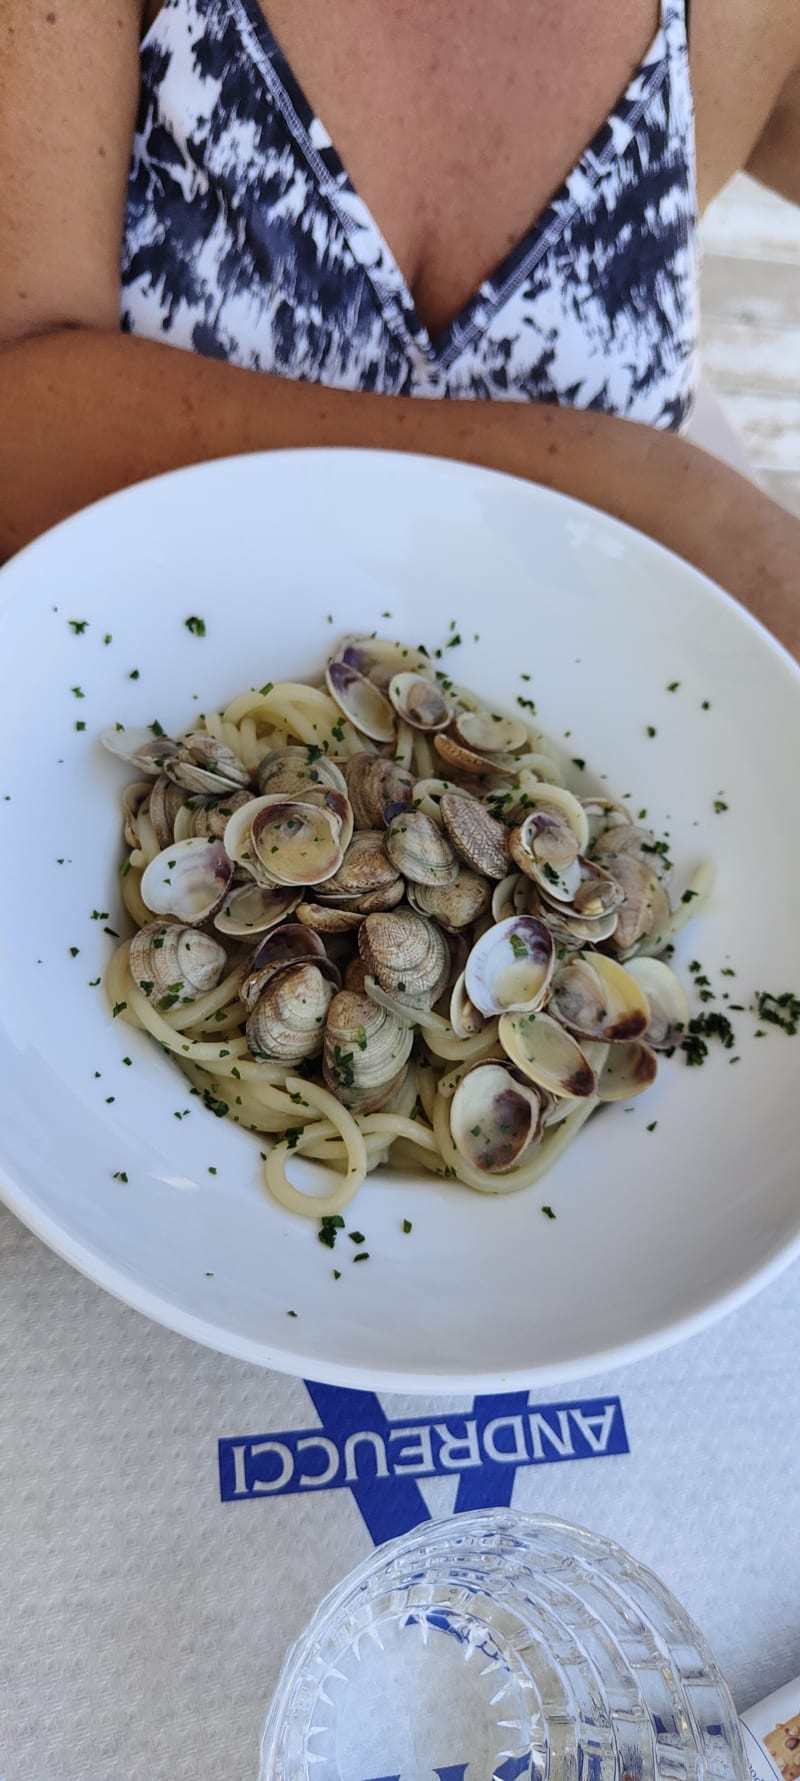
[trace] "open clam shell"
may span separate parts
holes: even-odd
[[[652,933],[660,933],[670,920],[669,899],[663,886],[650,864],[646,864],[636,852],[624,852],[604,856],[607,869],[618,884],[623,894],[612,942],[615,952],[624,956],[633,950],[640,941]]]
[[[540,1140],[546,1115],[552,1105],[550,1097],[529,1082],[504,1058],[477,1063],[466,1070],[451,1100],[449,1114],[451,1136],[458,1153],[472,1166],[489,1174],[503,1174],[518,1165],[528,1150]]]
[[[154,914],[171,915],[190,924],[203,921],[215,914],[224,900],[233,880],[234,866],[222,843],[198,838],[193,838],[171,845],[156,856],[145,869],[141,879],[140,890],[143,902]]]
[[[622,1044],[610,1046],[606,1061],[599,1074],[597,1091],[599,1100],[604,1103],[631,1099],[645,1092],[656,1079],[658,1064],[656,1054],[649,1045],[639,1039]]]
[[[329,692],[340,709],[357,730],[377,742],[384,743],[393,741],[396,733],[396,715],[389,701],[373,682],[342,659],[330,661],[326,670],[326,681]]]
[[[300,890],[269,888],[251,882],[231,889],[214,918],[214,926],[219,932],[233,937],[246,938],[250,935],[268,931],[280,923],[297,908],[301,898]]]
[[[664,962],[656,958],[636,958],[629,959],[624,968],[627,976],[633,979],[646,996],[650,1012],[650,1022],[644,1034],[645,1041],[655,1049],[669,1049],[677,1044],[689,1021],[689,1005],[685,990],[675,972]]]
[[[651,1017],[648,999],[641,986],[622,965],[600,953],[580,953],[561,967],[553,980],[550,1004],[551,1011],[564,1026],[581,1038],[617,1044],[644,1036],[648,1029]]]
[[[180,755],[180,745],[170,737],[154,735],[152,729],[117,726],[102,732],[101,741],[106,750],[118,758],[135,766],[140,772],[156,777],[165,770],[166,763]]]
[[[476,1036],[486,1027],[487,1019],[471,1000],[466,990],[465,975],[463,970],[455,981],[451,994],[449,1012],[451,1026],[458,1039],[468,1039]]]
[[[169,1007],[180,1001],[190,1001],[216,987],[225,971],[227,957],[224,947],[203,931],[184,924],[151,922],[134,933],[129,950],[129,968],[134,981],[157,1008],[162,1001]]]
[[[413,729],[425,732],[433,732],[446,728],[452,719],[451,706],[437,684],[428,676],[408,671],[404,671],[393,676],[388,687],[388,697],[399,717]]]
[[[338,871],[320,887],[320,900],[333,902],[365,897],[374,892],[383,892],[397,884],[400,875],[387,850],[385,832],[381,830],[361,830],[354,833]]]
[[[470,952],[465,969],[465,984],[470,1000],[485,1016],[517,1011],[531,1011],[541,1006],[547,994],[554,966],[555,950],[553,938],[545,924],[529,916],[515,916],[487,929]]]
[[[298,922],[286,923],[270,932],[254,951],[243,970],[238,993],[248,1007],[253,1007],[274,975],[290,964],[314,962],[330,980],[338,984],[339,972],[327,957],[324,943],[312,929]]]
[[[530,1080],[557,1097],[586,1098],[597,1091],[597,1079],[591,1064],[575,1039],[559,1023],[544,1012],[503,1014],[500,1019],[498,1033],[501,1045],[507,1056]]]
[[[352,813],[347,799],[336,790],[316,787],[300,798],[279,794],[270,794],[251,800],[234,813],[226,826],[224,844],[231,858],[263,885],[316,885],[334,876],[341,865],[347,843],[345,823],[347,817],[352,834]]]
[[[314,785],[325,785],[347,795],[347,786],[343,773],[335,762],[318,748],[297,744],[288,744],[271,750],[261,759],[257,772],[258,789],[262,795],[302,791]]]
[[[466,748],[478,755],[487,756],[507,755],[516,753],[527,746],[529,741],[528,727],[522,720],[485,712],[461,711],[453,721],[453,732],[457,740]]]
[[[405,671],[432,676],[432,663],[426,652],[401,643],[371,635],[367,636],[352,634],[343,638],[337,647],[336,657],[370,680],[383,691],[395,675]]]

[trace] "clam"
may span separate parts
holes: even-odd
[[[149,798],[152,787],[152,780],[142,780],[129,783],[123,791],[122,800],[124,817],[123,830],[125,842],[130,849],[138,849],[140,845],[137,819],[143,807]]]
[[[527,893],[531,882],[522,874],[513,870],[495,885],[492,897],[491,911],[494,922],[498,923],[507,919],[515,914],[534,913],[527,905]]]
[[[425,885],[410,883],[407,888],[408,899],[414,910],[434,920],[449,932],[456,932],[470,926],[488,911],[490,902],[490,887],[486,879],[462,866],[455,879],[449,884]]]
[[[338,645],[337,655],[340,660],[366,677],[381,689],[385,689],[397,673],[408,670],[423,675],[432,673],[431,661],[426,651],[373,636],[347,635]]]
[[[347,844],[346,827],[352,832],[352,815],[348,801],[337,791],[312,788],[302,799],[280,794],[269,794],[249,801],[230,818],[225,831],[225,847],[231,858],[261,884],[316,885],[334,876],[342,863]]]
[[[432,819],[419,810],[403,808],[401,813],[393,817],[386,832],[385,843],[386,851],[398,873],[412,883],[431,886],[452,884],[458,874],[460,864],[446,836]]]
[[[312,901],[303,901],[296,909],[297,920],[316,932],[330,935],[348,933],[356,930],[365,918],[365,914],[349,905],[326,905]]]
[[[156,777],[164,771],[168,762],[180,755],[180,745],[170,737],[154,735],[151,728],[134,728],[126,729],[123,725],[104,731],[101,738],[104,747],[117,757],[136,766],[141,772]]]
[[[410,772],[395,762],[360,751],[343,763],[343,773],[357,828],[373,829],[387,824],[384,813],[387,806],[410,803],[414,792],[414,778]]]
[[[451,721],[452,713],[450,705],[434,681],[422,674],[405,671],[393,676],[388,687],[388,697],[399,717],[413,729],[425,732],[433,732],[446,728]]]
[[[137,931],[130,942],[129,969],[135,982],[157,1007],[163,1002],[170,1007],[179,1001],[187,1002],[215,988],[222,976],[227,962],[225,949],[209,935],[186,924],[151,922]]]
[[[563,965],[553,980],[550,1010],[566,1028],[585,1039],[617,1043],[641,1037],[647,1032],[650,1022],[650,1010],[647,997],[640,985],[622,965],[600,953],[582,953]]]
[[[336,984],[338,980],[338,972],[328,959],[323,941],[309,928],[299,923],[285,923],[268,934],[248,960],[243,971],[238,993],[248,1007],[254,1007],[271,978],[289,965],[311,962]]]
[[[406,887],[402,878],[398,877],[394,882],[377,887],[354,900],[350,900],[345,904],[341,903],[337,906],[358,911],[362,916],[377,911],[390,910],[403,901]]]
[[[502,1174],[518,1165],[528,1150],[541,1139],[545,1117],[552,1105],[550,1097],[525,1079],[506,1059],[478,1062],[466,1071],[452,1098],[449,1111],[450,1130],[454,1145],[466,1162],[485,1173]]]
[[[486,756],[514,754],[527,746],[529,739],[528,726],[521,720],[483,712],[462,711],[458,714],[453,723],[453,733],[459,742],[479,755]]]
[[[269,980],[251,1012],[245,1028],[248,1047],[254,1057],[294,1064],[315,1056],[322,1050],[325,1018],[334,993],[334,986],[313,961],[286,964]]]
[[[657,843],[652,831],[630,820],[626,823],[618,823],[604,828],[592,845],[592,857],[607,864],[613,870],[612,862],[624,854],[633,854],[639,857],[650,855],[654,869],[664,870],[663,857],[665,843]]]
[[[162,774],[151,787],[148,811],[159,848],[164,849],[175,839],[175,820],[184,803],[185,794],[181,788],[170,780],[167,776]]]
[[[449,1012],[451,1025],[456,1036],[461,1039],[467,1039],[478,1035],[486,1025],[486,1018],[472,1002],[466,990],[465,975],[463,970],[456,979],[451,994]]]
[[[646,1091],[653,1083],[657,1074],[657,1056],[650,1046],[639,1039],[622,1044],[611,1046],[605,1063],[600,1071],[597,1093],[600,1101],[604,1103],[631,1099]]]
[[[330,1003],[325,1027],[323,1061],[323,1071],[326,1084],[344,1105],[363,1114],[378,1110],[390,1100],[402,1081],[414,1039],[413,1029],[373,1001],[365,993],[347,989],[339,992]]]
[[[597,1092],[597,1080],[594,1070],[578,1043],[558,1022],[543,1012],[519,1013],[504,1013],[499,1020],[499,1040],[507,1056],[529,1079],[557,1097],[585,1098]]]
[[[249,770],[227,745],[204,732],[191,733],[181,740],[175,753],[165,757],[163,771],[175,782],[191,792],[224,794],[229,788],[249,786]]]
[[[623,955],[634,949],[638,942],[651,933],[658,932],[668,923],[670,916],[669,900],[663,886],[653,870],[633,851],[604,856],[607,867],[623,893],[623,901],[618,911],[618,920],[613,936],[613,949]]]
[[[396,731],[395,711],[382,692],[360,672],[341,659],[336,659],[328,663],[326,671],[326,683],[331,696],[355,729],[379,743],[393,742]]]
[[[347,787],[343,773],[333,760],[317,747],[309,747],[298,744],[287,744],[269,751],[262,759],[257,770],[258,789],[261,794],[295,792],[307,786],[323,784],[346,795]]]
[[[531,1011],[541,1006],[547,994],[554,966],[555,950],[552,936],[544,923],[527,916],[513,916],[489,928],[476,943],[469,955],[465,969],[466,990],[472,1003],[484,1014],[493,1015],[516,1011]]]
[[[509,757],[498,755],[483,755],[470,748],[452,731],[438,732],[434,735],[434,747],[437,753],[452,771],[481,778],[493,778],[507,775],[511,765]]]
[[[156,856],[145,869],[140,885],[142,899],[148,909],[159,915],[172,915],[186,922],[201,922],[215,914],[225,899],[233,878],[234,866],[221,842],[192,838],[171,845]]]
[[[522,822],[511,830],[509,837],[510,852],[520,869],[537,883],[550,899],[562,903],[571,903],[582,879],[580,857],[588,842],[588,822],[580,802],[561,787],[540,786],[529,797],[530,811]]]
[[[441,818],[450,839],[459,856],[475,871],[490,879],[503,879],[508,872],[509,862],[508,834],[503,825],[495,820],[478,800],[465,793],[448,791],[443,794],[440,801]]]
[[[193,799],[188,814],[188,834],[206,838],[223,839],[228,821],[234,813],[252,800],[251,793],[241,790],[230,792],[222,797]],[[179,788],[173,787],[173,792]]]
[[[591,848],[602,833],[632,822],[631,814],[625,805],[612,799],[597,797],[590,797],[581,800],[588,819]]]
[[[400,874],[385,845],[386,833],[381,830],[360,830],[354,834],[338,870],[320,889],[320,899],[324,901],[345,901],[366,896],[373,892],[382,892],[397,885]]]
[[[250,934],[264,932],[276,926],[297,908],[302,893],[293,889],[268,888],[254,883],[249,883],[230,889],[214,919],[214,926],[220,932],[233,937],[245,938]]]
[[[667,964],[656,958],[636,958],[629,959],[624,967],[626,975],[635,981],[646,997],[650,1012],[650,1021],[644,1036],[647,1043],[655,1049],[668,1049],[676,1045],[689,1020],[689,1006],[684,988],[676,974]]]
[[[445,990],[450,974],[450,955],[444,937],[434,924],[415,912],[403,907],[392,911],[368,915],[358,931],[359,952],[366,968],[384,990],[399,998],[408,998],[412,1005],[418,998],[430,1007]]]

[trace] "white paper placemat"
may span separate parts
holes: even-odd
[[[310,1387],[213,1354],[146,1322],[73,1272],[0,1210],[2,1455],[0,1472],[3,1608],[0,1632],[0,1777],[12,1781],[253,1781],[261,1722],[284,1652],[326,1591],[379,1540],[452,1508],[504,1503],[556,1513],[610,1535],[662,1575],[706,1631],[742,1708],[800,1672],[800,1453],[796,1377],[800,1338],[800,1268],[794,1267],[744,1310],[679,1348],[623,1371],[535,1396],[425,1401]]]

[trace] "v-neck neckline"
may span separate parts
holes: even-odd
[[[482,280],[450,322],[432,336],[420,317],[408,282],[374,216],[354,186],[326,128],[310,104],[258,0],[223,0],[224,7],[238,14],[242,36],[253,61],[345,235],[355,259],[370,280],[386,324],[408,353],[434,377],[444,374],[485,329],[561,237],[567,225],[629,143],[642,116],[667,77],[669,52],[667,15],[671,0],[661,0],[661,17],[652,42],[608,116],[548,203],[490,274]]]

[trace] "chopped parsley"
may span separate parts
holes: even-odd
[[[701,704],[701,710],[710,710],[710,700],[703,700]]]
[[[366,1251],[362,1251],[354,1255],[352,1259],[356,1263],[370,1259],[369,1252]]]
[[[166,733],[163,728],[158,719],[154,719],[149,726],[152,733],[157,737],[163,737]]]
[[[688,904],[699,895],[697,892],[691,889],[687,889],[682,893],[681,902],[684,904]]]
[[[718,1038],[725,1049],[732,1049],[734,1044],[734,1031],[727,1016],[717,1011],[709,1011],[693,1017],[689,1021],[687,1031],[681,1042],[681,1048],[685,1055],[688,1066],[702,1066],[708,1054],[707,1038]]]
[[[556,1219],[556,1215],[552,1208],[548,1205],[543,1205],[541,1209],[544,1215],[548,1218],[552,1220]]]
[[[206,624],[203,618],[192,615],[185,619],[184,623],[187,630],[192,634],[199,637],[204,637],[206,634]]]
[[[528,710],[534,715],[536,714],[536,706],[534,701],[518,695],[516,698],[516,703],[521,709]]]
[[[410,1234],[413,1228],[411,1220],[404,1218],[402,1222],[402,1229],[404,1234]]]
[[[136,668],[129,672],[128,678],[132,680],[137,680],[140,676],[140,671]]]
[[[348,1233],[348,1235],[351,1241],[357,1246],[361,1245],[366,1241],[364,1234],[359,1231],[352,1231]]]
[[[586,764],[585,759],[578,757],[572,757],[572,764],[580,771],[584,771]]]
[[[675,693],[678,689],[680,685],[680,682],[676,680],[668,684],[666,690],[671,693]]]
[[[73,959],[80,955],[79,954],[80,949],[72,945],[69,949],[70,955]]]
[[[113,1172],[112,1178],[126,1184],[128,1183],[128,1176],[126,1172],[122,1170]]]
[[[268,681],[259,689],[260,696],[266,697],[273,689],[274,682]]]
[[[721,796],[714,799],[713,806],[715,813],[722,813],[728,810],[729,806]]]
[[[652,739],[656,736],[657,732],[656,728],[651,725],[646,725],[646,733],[648,737]]]
[[[657,1121],[653,1120],[646,1128],[647,1132],[652,1132],[656,1130],[657,1125]]]
[[[86,727],[86,722],[79,720],[74,723],[75,730],[79,732],[85,731]]]
[[[449,649],[457,646],[461,646],[462,642],[462,638],[458,632],[456,632],[448,638],[445,647]],[[357,1257],[356,1259],[362,1259]]]
[[[113,1017],[116,1018],[126,1010],[127,1004],[124,1000],[115,1004],[113,1008]]]
[[[518,934],[512,932],[509,936],[509,942],[514,958],[518,960],[523,959],[527,957],[528,950],[525,943]]]
[[[85,698],[85,694],[78,684],[70,689],[75,697],[79,699]]]
[[[795,1035],[800,1025],[800,999],[788,991],[776,996],[769,992],[756,992],[757,1015],[761,1019],[778,1026],[788,1035]]]
[[[82,635],[88,627],[89,621],[81,621],[69,620],[68,625],[73,631],[75,635]]]

